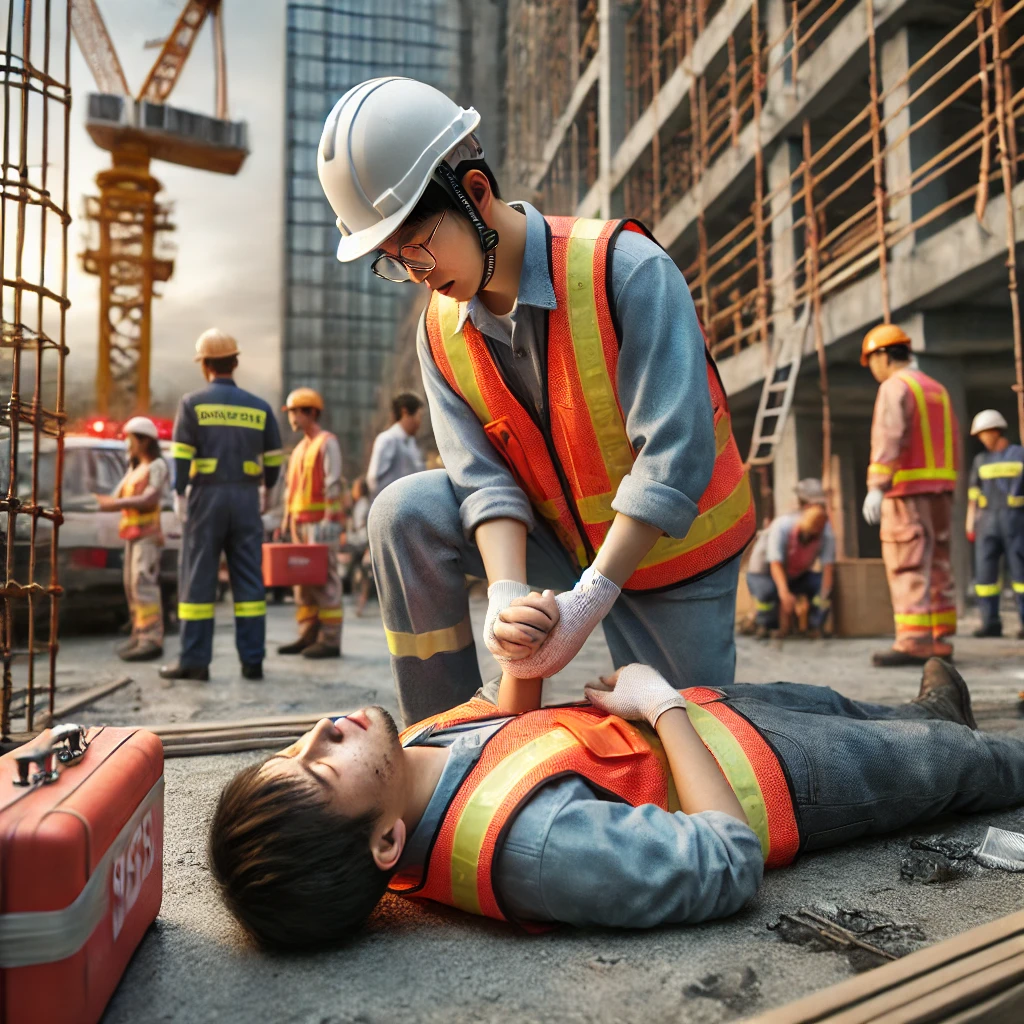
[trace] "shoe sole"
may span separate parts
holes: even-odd
[[[962,709],[965,722],[973,730],[977,730],[977,724],[973,714],[971,696],[965,680],[951,663],[950,659],[942,658],[936,658],[942,666],[947,677],[955,686],[960,696]]]

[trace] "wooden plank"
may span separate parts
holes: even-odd
[[[124,676],[113,682],[100,685],[85,691],[75,697],[60,707],[55,709],[52,716],[47,712],[40,713],[37,717],[35,724],[41,729],[47,728],[54,722],[67,718],[74,713],[127,685],[133,681],[132,676]]]
[[[183,734],[214,732],[230,729],[243,729],[282,726],[306,726],[300,731],[306,731],[324,717],[337,718],[349,713],[340,711],[333,711],[324,713],[308,712],[299,714],[271,716],[243,720],[178,722],[139,726],[162,737]]]

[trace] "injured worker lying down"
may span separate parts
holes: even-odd
[[[292,746],[239,774],[225,787],[209,836],[212,867],[228,907],[254,939],[272,949],[318,946],[355,935],[387,890],[514,922],[638,927],[699,922],[736,913],[756,892],[765,868],[784,867],[801,853],[920,823],[945,812],[986,812],[1024,802],[1024,741],[977,731],[966,683],[952,666],[934,657],[925,664],[918,697],[898,708],[853,701],[826,687],[778,682],[677,690],[652,668],[635,663],[585,687],[581,703],[539,708],[540,683],[502,676],[496,704],[482,695],[400,733],[389,714],[377,706],[319,723]],[[518,599],[524,623],[554,622],[558,613],[550,592]]]

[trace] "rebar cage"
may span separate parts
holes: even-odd
[[[5,566],[0,598],[0,653],[3,669],[0,732],[5,740],[11,737],[13,721],[23,720],[25,731],[32,731],[43,700],[53,712],[60,595],[58,551],[63,460],[65,336],[68,271],[68,150],[70,119],[70,0],[8,0],[0,66],[3,98],[2,177],[0,183],[0,289],[3,334],[0,340],[0,388],[10,396],[0,409],[0,530]]]

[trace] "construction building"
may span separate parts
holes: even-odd
[[[395,375],[392,366],[402,323],[420,289],[398,287],[371,275],[368,259],[345,265],[333,259],[339,236],[335,219],[319,185],[315,156],[324,121],[336,101],[350,88],[368,78],[403,74],[430,83],[467,103],[480,67],[479,53],[468,44],[475,38],[489,39],[492,52],[500,32],[491,4],[475,5],[465,0],[292,0],[287,11],[285,135],[286,151],[283,324],[283,392],[308,384],[321,390],[327,404],[327,422],[340,439],[346,464],[357,472],[365,465],[374,429],[378,429],[386,381]],[[482,82],[479,90],[484,104],[496,107],[501,89]]]
[[[1024,237],[1024,184],[1016,184],[1024,140],[1024,3],[1006,0],[713,0],[510,0],[507,13],[507,193],[532,198],[544,212],[600,217],[628,215],[643,220],[684,271],[729,395],[740,452],[748,451],[759,398],[774,356],[800,332],[804,353],[792,406],[759,497],[764,515],[789,505],[797,478],[822,475],[830,486],[841,558],[878,556],[878,531],[861,522],[875,384],[858,360],[861,337],[874,323],[892,319],[908,332],[922,369],[948,386],[963,435],[966,466],[976,449],[966,434],[973,412],[994,406],[1013,424],[1024,418],[1024,395],[1020,391],[1020,329],[1014,261],[1016,240]],[[969,581],[968,548],[958,528],[953,555],[961,591]],[[958,510],[965,510],[966,471],[958,493]]]

